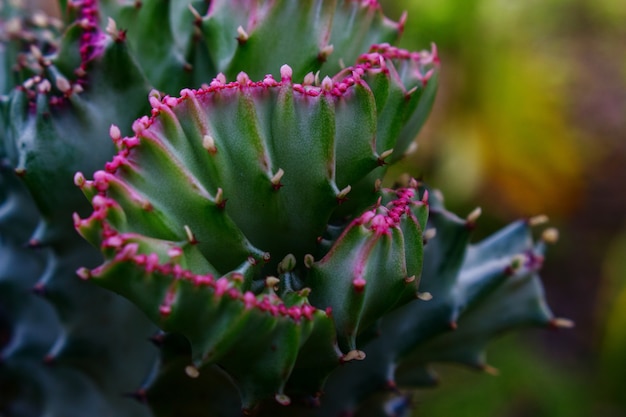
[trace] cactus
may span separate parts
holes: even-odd
[[[2,158],[0,214],[0,288],[0,410],[10,416],[235,416],[240,415],[397,416],[410,414],[412,390],[436,382],[428,364],[446,360],[489,371],[482,354],[486,343],[498,333],[522,326],[563,327],[571,323],[551,315],[537,273],[555,230],[549,229],[534,243],[531,229],[541,218],[521,220],[478,244],[468,244],[479,211],[462,220],[445,209],[440,195],[413,178],[404,178],[392,187],[382,186],[387,165],[400,161],[428,116],[437,88],[439,61],[436,51],[411,52],[395,47],[407,17],[395,23],[385,17],[376,1],[328,0],[133,2],[77,0],[59,2],[63,21],[23,10],[14,2],[0,3],[0,154]]]

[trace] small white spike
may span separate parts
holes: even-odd
[[[202,145],[204,149],[206,149],[209,153],[214,154],[217,152],[217,147],[216,147],[214,138],[210,135],[208,134],[203,136],[203,140]]]
[[[266,276],[265,283],[266,287],[269,288],[276,289],[279,283],[280,283],[280,279],[274,276],[268,276],[267,278]]]
[[[425,301],[429,301],[433,299],[433,297],[431,293],[429,292],[418,292],[417,294],[417,298],[420,300]]]
[[[223,190],[222,188],[218,188],[215,197],[215,202],[217,205],[221,205],[223,202]]]
[[[279,186],[280,184],[280,182],[284,174],[284,170],[281,168],[279,168],[275,175],[271,178],[271,182],[273,186]]]
[[[354,360],[363,360],[367,357],[366,356],[365,352],[358,350],[352,350],[345,354],[342,358],[342,362],[346,362]]]
[[[187,240],[191,243],[197,242],[196,241],[195,237],[190,228],[188,225],[184,225],[184,229],[186,234]]]
[[[322,48],[319,54],[319,56],[320,60],[324,61],[332,54],[334,50],[334,46],[332,45],[326,45],[326,46]]]
[[[476,222],[481,215],[482,214],[482,210],[481,207],[476,207],[473,211],[469,213],[466,219],[467,222],[471,224],[477,223]]]
[[[429,241],[433,239],[436,235],[437,234],[437,230],[434,228],[428,228],[423,234],[423,238],[425,241]]]
[[[557,243],[559,239],[559,233],[558,229],[554,228],[549,228],[545,230],[544,230],[541,236],[542,240],[546,242],[546,243],[553,244]]]
[[[308,72],[310,73],[306,74],[303,81],[303,85],[313,85],[315,82],[315,74],[312,73],[314,72]]]
[[[115,39],[118,39],[120,34],[116,23],[114,19],[110,17],[108,17],[107,24],[105,31],[111,36]]]
[[[542,214],[530,218],[527,223],[532,227],[544,224],[548,222],[549,220],[548,216],[544,214]]]
[[[393,153],[394,149],[389,149],[381,153],[379,159],[382,160],[386,159],[388,157]]]
[[[188,4],[188,8],[194,17],[195,21],[198,22],[202,21],[202,17],[198,11],[194,8],[192,4]]]
[[[340,199],[345,199],[348,194],[351,190],[351,186],[349,185],[348,185],[338,193],[337,198]]]
[[[200,374],[199,370],[195,367],[191,365],[190,365],[186,367],[185,368],[185,373],[191,378],[198,378]]]
[[[55,81],[56,86],[62,93],[66,94],[72,91],[72,87],[70,83],[66,78],[62,76],[58,76]]]
[[[249,36],[242,26],[239,26],[237,29],[238,37],[237,35],[237,40],[242,43],[247,41],[249,38]]]

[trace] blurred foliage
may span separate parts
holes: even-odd
[[[594,155],[577,137],[581,133],[568,121],[567,102],[570,98],[567,89],[572,66],[566,53],[566,40],[560,28],[565,24],[559,19],[567,19],[569,1],[559,0],[544,1],[476,0],[441,0],[437,1],[414,1],[408,4],[409,20],[403,41],[407,47],[426,47],[431,41],[436,43],[442,57],[442,91],[427,133],[420,138],[420,151],[407,161],[407,166],[423,168],[429,182],[441,188],[453,204],[476,199],[477,194],[484,196],[488,205],[501,216],[536,214],[540,212],[568,213],[578,201],[586,163],[593,161]],[[398,4],[390,1],[385,5],[392,9]]]
[[[577,374],[518,347],[523,341],[523,336],[516,335],[507,337],[493,344],[490,350],[490,359],[495,363],[501,364],[498,375],[470,375],[464,370],[444,365],[438,370],[442,375],[441,385],[432,391],[422,391],[416,396],[417,416],[431,417],[442,416],[467,417],[501,417],[505,416],[560,417],[588,417],[596,414],[591,413],[590,396],[585,392],[588,388]]]
[[[440,388],[417,393],[418,417],[550,417],[626,417],[626,242],[626,0],[381,0],[386,12],[397,19],[406,8],[409,14],[402,46],[412,49],[429,47],[433,41],[438,47],[442,62],[441,87],[433,114],[418,140],[420,148],[395,170],[424,177],[428,184],[442,190],[450,207],[461,214],[468,213],[478,201],[483,209],[478,236],[516,217],[547,213],[561,232],[562,242],[550,252],[543,277],[557,314],[564,314],[578,322],[575,330],[552,335],[506,338],[491,347],[488,361],[501,370],[499,377],[469,373],[465,370],[442,366]]]

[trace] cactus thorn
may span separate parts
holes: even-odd
[[[211,135],[207,134],[203,136],[202,144],[203,148],[207,150],[210,154],[215,155],[217,152],[217,147],[216,147],[214,138]]]
[[[55,84],[58,89],[58,90],[67,95],[71,94],[72,88],[72,87],[70,83],[66,78],[62,76],[58,76],[55,80]]]
[[[304,263],[305,267],[309,269],[313,266],[315,261],[313,255],[311,254],[306,254],[304,257]]]
[[[87,280],[91,278],[91,273],[89,269],[84,267],[80,267],[76,272],[77,276],[81,279],[83,280]]]
[[[334,87],[334,83],[332,79],[329,76],[325,76],[321,83],[321,89],[326,92],[330,92],[333,88]]]
[[[418,292],[417,294],[417,298],[420,300],[425,301],[429,301],[433,299],[433,297],[431,293],[429,292]]]
[[[276,290],[278,289],[278,284],[280,283],[280,279],[274,276],[267,276],[265,280],[265,285],[268,289],[269,288]]]
[[[343,355],[340,359],[342,363],[349,362],[353,360],[357,360],[359,361],[363,360],[367,357],[366,356],[365,352],[358,350],[352,350],[347,353],[347,354]]]
[[[294,255],[290,253],[290,254],[286,255],[283,259],[278,265],[278,274],[282,274],[286,272],[291,272],[295,267],[297,262],[295,257]]]
[[[280,167],[277,172],[273,176],[271,179],[272,186],[274,190],[279,190],[284,185],[280,182],[284,174],[284,170]]]
[[[554,244],[558,242],[559,238],[559,233],[558,229],[554,228],[549,228],[545,230],[544,230],[541,236],[541,239],[545,242],[550,244]]]
[[[499,376],[500,373],[498,369],[492,366],[487,364],[483,364],[481,367],[481,370],[486,373],[493,376]]]
[[[107,25],[105,30],[107,34],[108,34],[116,41],[122,40],[121,39],[121,32],[120,32],[114,19],[110,17],[108,17],[107,21]]]
[[[224,209],[225,205],[227,200],[223,198],[223,189],[218,187],[216,194],[214,198],[215,199],[215,203],[219,209]]]
[[[334,46],[330,44],[325,46],[320,50],[320,51],[318,55],[318,60],[321,62],[325,62],[328,58],[333,52],[334,50]]]
[[[482,211],[481,207],[477,207],[469,213],[466,218],[466,224],[469,226],[474,226],[476,222],[481,215]]]
[[[290,405],[291,401],[290,397],[286,396],[288,395],[278,393],[278,394],[275,395],[275,400],[280,404],[283,406],[286,406]]]
[[[193,245],[198,243],[195,236],[188,225],[184,225],[184,228],[186,236],[188,242]]]
[[[389,149],[383,152],[382,152],[378,158],[378,164],[381,166],[386,164],[385,159],[389,157],[393,153],[394,149]]]
[[[336,197],[340,204],[344,202],[347,198],[347,194],[351,191],[351,187],[352,186],[348,185],[339,192]]]
[[[257,259],[253,256],[248,256],[247,260],[250,265],[252,266],[256,266],[258,263]]]
[[[429,228],[428,230],[427,228],[423,235],[423,239],[424,243],[426,243],[436,237],[437,231],[435,228]]]
[[[544,224],[546,224],[549,220],[548,216],[544,214],[534,216],[528,219],[528,224],[532,227]]]
[[[379,192],[381,190],[382,186],[382,180],[379,178],[377,178],[374,183],[374,190],[375,192]]]
[[[249,38],[249,34],[246,32],[242,26],[240,26],[237,28],[237,32],[238,36],[236,38],[240,45],[246,43]]]
[[[575,327],[575,323],[572,320],[564,318],[553,318],[549,323],[550,327],[554,329],[560,329],[558,328],[569,329]]]
[[[202,17],[198,11],[196,10],[192,4],[188,4],[188,8],[194,17],[195,23],[198,24],[202,22]]]
[[[199,377],[200,376],[200,372],[199,371],[196,367],[192,365],[189,365],[185,367],[185,372],[187,376],[194,379]]]

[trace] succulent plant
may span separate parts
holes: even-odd
[[[538,273],[546,243],[555,239],[551,228],[535,243],[530,229],[541,217],[519,221],[476,245],[468,242],[479,212],[462,219],[445,210],[441,195],[410,176],[391,186],[382,185],[387,166],[401,159],[423,125],[435,97],[439,67],[437,51],[410,52],[394,46],[406,21],[387,20],[376,1],[336,0],[225,1],[73,1],[59,1],[62,20],[27,11],[14,2],[0,3],[0,153],[2,157],[0,215],[0,311],[0,410],[9,416],[235,416],[239,415],[402,416],[411,412],[411,390],[436,382],[428,364],[445,360],[487,370],[482,349],[498,333],[522,326],[567,326],[569,321],[555,318],[546,305]]]

